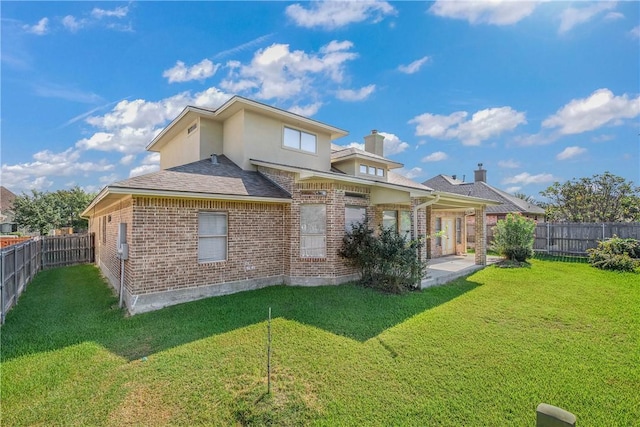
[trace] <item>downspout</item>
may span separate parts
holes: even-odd
[[[416,206],[413,212],[414,237],[414,239],[418,239],[418,210],[422,209],[430,205],[437,203],[440,199],[440,195],[438,194],[437,194],[434,199],[428,201]]]

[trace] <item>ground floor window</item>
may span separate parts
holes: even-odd
[[[326,257],[326,205],[320,204],[307,204],[300,206],[300,256],[304,258],[322,258]]]
[[[361,223],[366,223],[366,208],[361,206],[350,206],[346,205],[345,208],[345,231],[350,232],[354,224]]]
[[[439,217],[438,216],[435,220],[435,232],[438,233],[441,231],[442,231],[442,219]],[[442,238],[441,236],[437,236],[436,239],[436,246],[442,246]]]
[[[383,211],[383,228],[389,228],[398,233],[407,240],[410,239],[411,233],[411,215],[410,211],[402,211],[391,210],[387,211]]]
[[[227,213],[223,212],[199,212],[198,217],[198,262],[201,263],[223,261],[227,259],[228,221]]]
[[[456,240],[457,244],[462,244],[462,218],[458,218],[460,217],[456,218]]]

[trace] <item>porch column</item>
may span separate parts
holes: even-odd
[[[418,210],[417,215],[412,215],[418,205],[424,203],[424,199],[412,198],[411,203],[412,221],[417,217],[417,225],[412,224],[412,238],[416,239],[423,236],[423,241],[419,248],[419,254],[421,261],[427,261],[427,248],[428,242],[426,238],[427,233],[426,212]],[[417,230],[417,235],[413,235],[415,230]]]
[[[475,265],[486,265],[486,208],[483,204],[483,206],[475,209]]]
[[[435,217],[433,214],[433,210],[432,206],[427,206],[425,214],[426,222],[426,229],[427,235],[432,236],[435,234]],[[427,259],[432,259],[434,251],[435,245],[435,237],[430,237],[426,239],[426,245],[427,249],[426,254]]]

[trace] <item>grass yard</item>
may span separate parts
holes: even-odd
[[[533,260],[530,268],[516,269],[488,268],[445,286],[400,296],[384,295],[351,285],[313,288],[275,287],[180,305],[128,318],[117,307],[117,299],[92,265],[50,270],[40,273],[8,316],[1,330],[1,425],[29,425],[344,425],[535,426],[535,408],[542,401],[576,413],[579,426],[640,426],[640,276],[600,271],[584,264]],[[266,320],[269,306],[273,315],[272,395],[266,395]]]

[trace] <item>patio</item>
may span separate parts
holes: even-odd
[[[468,275],[485,267],[485,266],[475,264],[475,258],[472,253],[465,255],[453,255],[429,260],[427,271],[427,278],[422,280],[421,285],[422,289],[443,284],[460,277]],[[487,265],[493,264],[499,261],[501,258],[497,256],[487,256]]]

